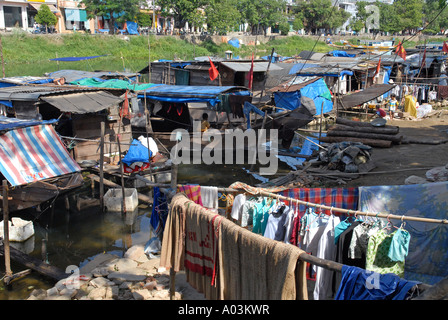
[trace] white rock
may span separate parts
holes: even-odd
[[[110,286],[116,285],[115,284],[114,282],[102,277],[98,277],[93,279],[88,283],[91,285],[96,288]]]
[[[147,300],[151,298],[152,296],[149,290],[145,289],[139,289],[141,290],[136,290],[132,293],[135,300]]]
[[[131,260],[136,260],[142,256],[143,255],[145,255],[144,250],[144,246],[142,245],[134,245],[127,250],[124,255],[124,258],[133,259]]]
[[[47,296],[55,296],[59,295],[59,290],[55,287],[53,287],[47,290]]]
[[[100,288],[95,288],[89,292],[88,297],[92,300],[101,300],[105,298],[106,294],[106,287],[98,287]]]

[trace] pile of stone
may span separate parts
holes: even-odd
[[[27,300],[170,300],[169,285],[169,271],[159,267],[160,258],[156,257],[149,258],[144,252],[144,246],[136,245],[128,249],[122,257],[106,253],[98,255],[81,268],[66,278],[57,282],[55,286],[49,289],[34,289]],[[176,279],[176,290],[174,300],[184,299],[183,292],[193,289],[185,282],[180,282]]]
[[[434,182],[439,182],[448,181],[448,164],[444,165],[446,166],[435,167],[425,172],[425,177],[421,177],[414,175],[412,175],[405,179],[405,184],[422,184]]]

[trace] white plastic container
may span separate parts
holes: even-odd
[[[32,221],[27,221],[17,217],[13,217],[8,223],[9,235],[9,241],[16,242],[23,242],[25,241],[34,235],[34,226]],[[4,239],[4,221],[0,221],[0,236]]]
[[[104,196],[104,205],[107,211],[116,212],[120,212],[122,208],[122,188],[112,188],[107,191]],[[136,188],[125,188],[125,199],[126,211],[134,211],[138,206],[138,194]]]

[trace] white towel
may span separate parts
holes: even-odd
[[[201,186],[201,198],[203,207],[211,209],[217,212],[218,210],[218,191],[217,187]]]

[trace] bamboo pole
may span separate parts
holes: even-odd
[[[100,184],[99,189],[100,195],[99,193],[100,201],[100,206],[102,213],[104,210],[104,180],[103,182],[104,176],[104,145],[105,127],[105,123],[103,120],[101,123],[101,131],[100,152],[100,167],[99,165],[100,173]]]
[[[121,130],[120,130],[122,123],[122,114],[119,109],[120,115],[120,122],[118,128],[117,138],[119,155],[120,169],[121,182],[122,198],[122,214],[126,214],[126,201],[124,179],[124,168],[121,156],[122,156],[120,140],[120,134]]]
[[[5,77],[5,68],[3,52],[2,39],[1,34],[0,36],[0,52],[2,67],[2,75],[4,79]]]
[[[9,216],[8,193],[8,189],[7,180],[3,180],[2,184],[3,188],[3,218],[4,236],[3,243],[4,247],[5,269],[6,274],[4,280],[5,284],[9,282],[9,279],[12,275],[10,260],[10,255],[9,232]]]
[[[171,188],[173,193],[173,197],[177,190],[177,181],[178,165],[174,164],[172,165],[171,182]],[[170,290],[169,288],[170,296],[170,300],[174,300],[175,296],[175,279],[176,273],[174,270],[174,268],[170,268]]]

